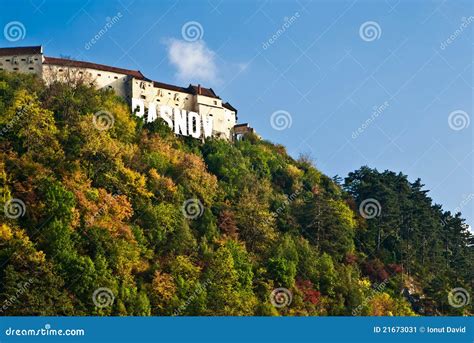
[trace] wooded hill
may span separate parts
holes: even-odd
[[[472,315],[472,303],[453,307],[448,294],[459,287],[472,296],[474,261],[473,238],[460,214],[451,214],[432,202],[420,179],[410,183],[406,175],[362,167],[342,179],[328,177],[315,168],[308,158],[292,159],[284,148],[250,135],[235,143],[210,139],[205,142],[176,136],[160,121],[149,124],[130,114],[126,103],[112,93],[79,83],[45,85],[34,76],[1,72],[0,77],[0,192],[3,211],[0,215],[0,315],[219,315]],[[97,298],[97,292],[105,289],[107,298]]]

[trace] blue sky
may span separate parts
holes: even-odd
[[[266,139],[285,145],[293,156],[306,153],[311,155],[317,167],[330,176],[344,176],[363,165],[406,173],[412,181],[420,177],[434,200],[448,210],[460,209],[472,226],[474,205],[472,124],[473,108],[473,45],[474,9],[469,1],[253,1],[85,1],[2,1],[0,23],[4,30],[10,22],[18,21],[24,26],[24,38],[1,36],[1,46],[43,45],[47,56],[65,56],[121,67],[140,70],[151,79],[187,86],[191,81],[210,87],[239,110],[239,122],[248,122]],[[114,23],[95,43],[90,42],[109,21]]]

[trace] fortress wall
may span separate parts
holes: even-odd
[[[3,70],[11,72],[15,71],[25,73],[34,73],[41,76],[42,70],[42,61],[43,57],[42,54],[20,54],[22,55],[8,56],[0,56],[0,70]]]
[[[236,112],[224,106],[221,99],[215,95],[214,91],[200,86],[179,87],[149,80],[138,71],[129,70],[91,63],[59,58],[44,57],[41,46],[33,47],[8,48],[0,49],[0,70],[12,72],[34,73],[41,77],[47,83],[55,81],[70,83],[80,80],[91,84],[95,84],[98,89],[110,89],[131,104],[132,98],[141,99],[148,104],[155,104],[158,110],[161,105],[177,108],[207,116],[213,116],[213,136],[232,140],[233,129],[237,121]]]
[[[55,81],[66,82],[83,78],[86,82],[95,83],[97,88],[102,89],[110,89],[114,90],[116,94],[125,98],[129,97],[130,92],[129,91],[130,87],[129,85],[131,77],[127,75],[118,73],[87,68],[79,68],[60,65],[44,64],[43,67],[43,79],[48,83]]]

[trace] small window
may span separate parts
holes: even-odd
[[[214,105],[217,105],[217,101],[214,101]]]
[[[117,75],[116,77],[115,75],[114,79],[118,79]]]
[[[60,69],[57,71],[62,72],[63,72],[63,69]]]
[[[101,74],[97,74],[97,76],[101,76]]]
[[[29,67],[29,70],[34,70],[34,68],[33,67]]]
[[[84,73],[81,71],[79,71],[79,74],[82,75]]]
[[[5,61],[10,62],[11,60],[10,59],[6,59]]]
[[[22,58],[21,61],[26,61],[26,59],[24,58]]]
[[[16,67],[12,69],[16,71],[18,70],[20,70]]]
[[[141,99],[146,99],[146,96],[142,95],[141,96],[140,95]]]

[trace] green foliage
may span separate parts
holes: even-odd
[[[381,173],[366,167],[349,174],[342,186],[340,177],[330,178],[315,168],[306,156],[294,161],[283,148],[248,134],[243,141],[232,143],[218,139],[198,140],[176,136],[160,119],[151,124],[130,114],[127,104],[110,91],[98,91],[84,82],[44,84],[34,76],[0,72],[0,196],[2,208],[12,197],[25,202],[25,214],[17,219],[0,212],[0,299],[9,305],[0,315],[103,315],[138,316],[161,315],[296,315],[471,315],[472,307],[453,308],[448,302],[448,292],[462,286],[472,295],[472,271],[474,267],[473,237],[460,213],[451,214],[432,202],[420,181],[409,182],[407,176],[387,171]],[[270,295],[276,287],[286,287],[294,297],[289,307],[277,308],[271,304]],[[381,204],[381,214],[371,219],[362,218],[359,205],[370,197]],[[97,130],[93,116],[102,111],[114,117],[114,125],[107,130]],[[115,300],[106,307],[97,306],[93,292],[106,288]],[[195,217],[187,214],[184,205],[190,199],[198,205]]]

